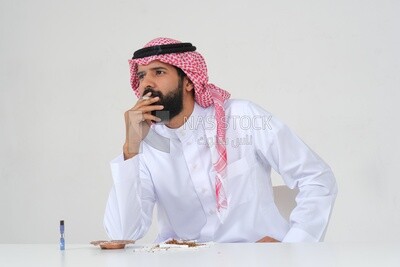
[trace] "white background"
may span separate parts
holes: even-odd
[[[400,2],[384,0],[366,1],[349,0],[333,1],[320,0],[310,1],[203,1],[171,0],[167,1],[121,0],[108,1],[26,0],[0,0],[0,243],[58,243],[58,221],[65,219],[67,242],[74,243],[106,238],[102,224],[104,208],[112,181],[108,162],[120,153],[124,138],[123,112],[134,104],[136,99],[129,85],[128,60],[134,51],[152,39],[161,36],[192,42],[208,63],[210,82],[230,91],[233,98],[247,98],[259,104],[285,122],[333,168],[339,187],[339,193],[325,241],[398,241],[400,237],[400,207],[398,166],[400,157],[399,128],[400,51]],[[280,179],[274,178],[275,185],[282,183]]]

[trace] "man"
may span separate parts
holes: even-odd
[[[337,192],[335,179],[329,167],[286,126],[271,114],[249,101],[229,100],[229,93],[208,82],[207,69],[203,58],[191,44],[165,38],[157,38],[135,53],[130,63],[132,87],[139,99],[132,109],[125,113],[126,137],[122,155],[112,161],[111,166],[114,183],[106,208],[104,223],[107,232],[111,239],[139,239],[145,235],[151,223],[153,207],[157,204],[159,232],[157,242],[172,238],[190,240],[224,242],[317,242],[323,239]],[[289,222],[282,218],[274,202],[270,176],[271,168],[280,173],[288,187],[299,189],[296,208],[292,212]]]

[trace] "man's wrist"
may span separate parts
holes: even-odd
[[[139,153],[124,153],[126,152],[123,153],[124,159],[125,160],[126,160],[130,159],[138,154]]]
[[[135,156],[139,153],[139,145],[134,147],[134,148],[129,146],[126,142],[123,147],[123,152],[124,160],[127,160]]]

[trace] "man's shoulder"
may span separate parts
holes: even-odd
[[[227,115],[231,114],[232,115],[253,114],[262,114],[269,113],[268,111],[251,101],[250,100],[240,99],[228,99],[224,104],[225,111]]]
[[[250,107],[254,105],[254,103],[248,100],[242,99],[229,99],[224,102],[224,107],[226,112],[234,112],[245,111],[249,109]]]

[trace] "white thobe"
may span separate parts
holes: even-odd
[[[229,100],[225,102],[226,122],[226,144],[228,160],[223,186],[228,200],[228,209],[221,213],[216,211],[215,182],[216,173],[213,168],[213,164],[217,159],[217,152],[215,147],[216,125],[213,106],[204,109],[196,104],[193,112],[184,125],[177,129],[172,129],[160,124],[153,125],[146,139],[142,142],[141,153],[134,157],[124,161],[122,154],[110,163],[114,182],[108,199],[104,220],[105,229],[111,239],[139,239],[145,235],[151,224],[154,205],[157,204],[158,235],[157,242],[172,238],[190,240],[222,242],[254,242],[266,236],[285,242],[314,242],[322,240],[330,217],[337,191],[334,175],[328,165],[295,135],[289,128],[268,112],[253,103],[242,100]],[[297,204],[288,222],[281,216],[274,202],[271,180],[271,167],[279,173],[288,187],[300,189],[296,199]]]

